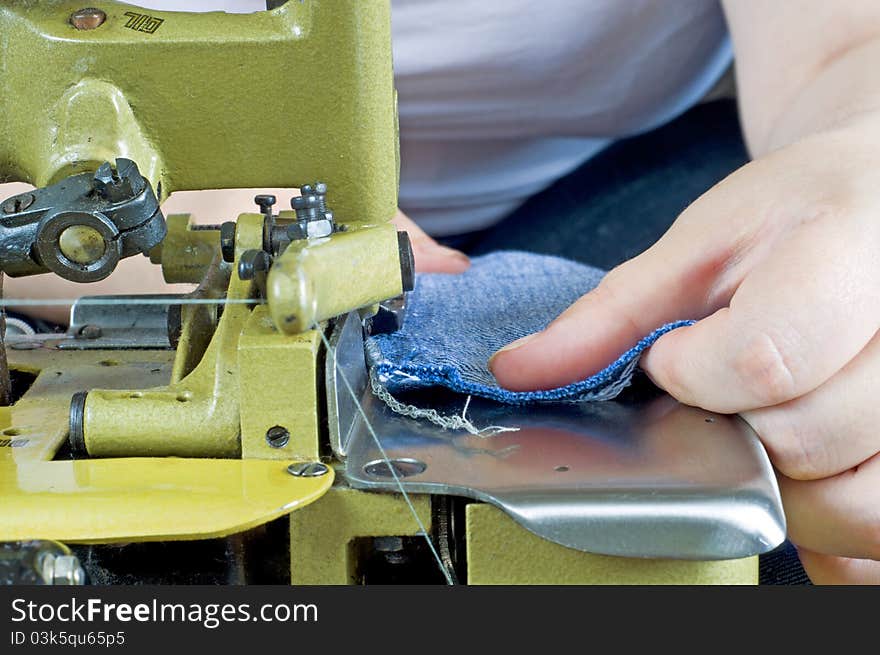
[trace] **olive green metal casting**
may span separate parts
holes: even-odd
[[[285,334],[296,334],[308,330],[321,321],[400,295],[403,291],[397,231],[391,224],[336,234],[326,239],[293,241],[275,261],[269,273],[267,283],[267,298],[271,315],[277,329]]]
[[[398,170],[395,99],[392,76],[389,2],[382,1],[328,0],[291,1],[272,11],[241,15],[220,13],[195,14],[144,10],[127,4],[99,1],[92,4],[107,17],[92,29],[77,29],[70,20],[83,3],[64,1],[0,0],[0,181],[27,181],[39,187],[122,156],[134,160],[162,199],[175,190],[255,187],[297,187],[319,178],[331,186],[337,223],[379,224],[392,218],[396,207]]]

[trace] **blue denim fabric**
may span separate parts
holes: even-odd
[[[515,251],[503,251],[473,259],[471,268],[462,275],[424,274],[418,277],[416,288],[408,298],[405,322],[402,329],[392,334],[372,336],[367,343],[368,360],[380,383],[392,394],[425,387],[441,386],[461,393],[519,405],[541,402],[609,400],[629,384],[641,354],[663,334],[689,322],[683,321],[667,325],[646,336],[602,371],[582,381],[552,390],[524,392],[513,392],[501,388],[487,367],[488,359],[500,348],[517,339],[542,329],[582,295],[594,288],[604,276],[604,271],[560,258]]]

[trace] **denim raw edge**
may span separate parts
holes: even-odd
[[[392,394],[411,389],[441,386],[460,393],[484,398],[511,405],[524,405],[545,402],[579,402],[609,400],[617,396],[630,382],[642,353],[664,334],[680,327],[692,325],[695,321],[687,320],[668,324],[654,331],[600,372],[579,382],[549,390],[525,392],[514,392],[495,387],[480,385],[464,380],[455,368],[443,366],[396,364],[384,358],[379,342],[367,341],[366,353],[371,366],[387,390]]]

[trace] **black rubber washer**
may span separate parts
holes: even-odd
[[[408,292],[413,291],[415,287],[415,264],[414,255],[410,238],[407,232],[403,231],[398,231],[398,245],[401,270],[403,291]]]
[[[82,391],[74,394],[71,400],[70,410],[69,441],[72,455],[76,459],[87,457],[88,453],[85,441],[84,432],[84,414],[85,404],[88,392]]]

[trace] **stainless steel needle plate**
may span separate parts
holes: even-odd
[[[399,492],[391,467],[407,492],[465,496],[496,505],[527,529],[551,541],[582,551],[621,556],[709,560],[741,558],[769,551],[784,541],[786,526],[776,480],[765,451],[753,431],[740,418],[717,415],[682,405],[666,395],[640,400],[517,408],[474,398],[467,415],[477,427],[495,425],[520,428],[516,431],[481,438],[462,431],[443,431],[426,422],[399,416],[360,384],[357,391],[366,416],[389,459],[385,460],[359,411],[344,417],[351,426],[344,444],[347,478],[354,488]],[[442,414],[461,413],[463,398],[437,392],[409,399],[415,405],[434,407]]]

